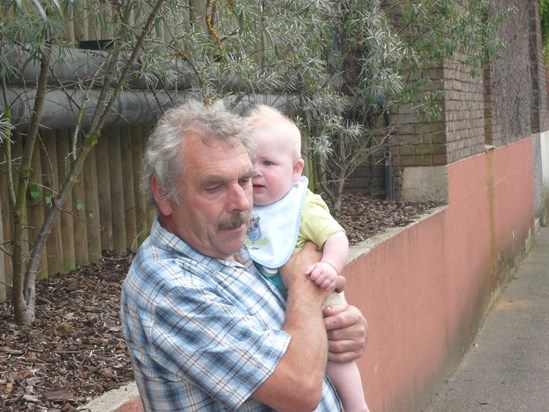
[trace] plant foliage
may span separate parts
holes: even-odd
[[[547,63],[549,60],[549,0],[539,0],[540,12],[541,28],[543,49],[543,53],[545,57]]]
[[[96,143],[122,93],[137,90],[152,94],[163,111],[166,99],[173,105],[183,97],[193,96],[207,102],[222,98],[233,108],[241,110],[258,101],[278,106],[296,119],[306,137],[310,155],[314,162],[318,182],[337,207],[346,182],[355,169],[377,150],[384,150],[391,136],[390,111],[405,105],[411,112],[435,115],[439,112],[440,90],[432,86],[428,71],[459,52],[465,56],[473,74],[502,47],[495,33],[511,9],[495,11],[494,0],[457,0],[336,0],[294,1],[176,0],[134,1],[6,0],[0,7],[0,80],[4,101],[9,102],[7,90],[14,81],[32,93],[32,111],[25,136],[25,149],[21,160],[16,162],[11,158],[11,131],[15,125],[10,110],[23,95],[6,105],[0,124],[0,135],[4,158],[10,172],[9,194],[15,233],[8,246],[14,272],[12,289],[18,323],[31,323],[34,318],[35,281],[41,250],[67,196],[82,170],[85,159]],[[71,169],[66,181],[57,187],[44,189],[31,182],[30,159],[39,142],[40,120],[47,93],[55,89],[67,95],[67,112],[75,116]],[[72,30],[76,30],[84,17],[88,30],[110,34],[107,48],[90,55],[88,70],[66,78],[57,73],[73,59],[77,44]],[[48,213],[36,239],[25,241],[27,197],[48,196]],[[23,73],[27,67],[37,68],[37,82],[25,84]]]

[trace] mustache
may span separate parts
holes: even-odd
[[[250,213],[241,211],[236,213],[232,215],[227,219],[223,221],[218,224],[218,230],[228,230],[236,228],[244,224],[247,226],[250,221]]]

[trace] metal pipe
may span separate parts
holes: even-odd
[[[112,126],[140,125],[154,123],[166,109],[192,98],[197,99],[201,98],[189,92],[156,92],[141,90],[135,90],[121,93],[105,125]],[[99,90],[84,91],[80,90],[47,90],[42,116],[40,117],[41,127],[53,129],[69,129],[75,127],[81,106],[85,109],[80,127],[85,128],[89,126],[94,112],[99,102]],[[0,110],[4,111],[8,103],[12,108],[12,123],[17,127],[24,129],[28,127],[36,93],[36,89],[8,88],[6,91],[7,101],[4,100],[4,95],[0,94]],[[238,113],[242,113],[257,102],[277,107],[289,115],[297,113],[299,109],[299,99],[295,96],[273,95],[244,95],[237,97],[233,96],[225,100],[227,105]]]
[[[394,183],[393,168],[392,153],[387,149],[384,154],[384,161],[385,189],[386,199],[390,200],[394,200],[395,198]]]

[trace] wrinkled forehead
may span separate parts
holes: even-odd
[[[216,169],[225,171],[236,168],[237,163],[240,168],[252,168],[252,161],[246,148],[243,143],[237,140],[221,140],[211,139],[205,140],[195,136],[185,140],[182,146],[183,163],[185,163],[187,170],[210,170],[210,172],[215,174]]]

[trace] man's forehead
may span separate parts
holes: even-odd
[[[194,152],[195,160],[185,169],[188,173],[188,177],[194,177],[203,185],[207,184],[222,183],[250,177],[254,175],[254,166],[246,150],[243,146],[241,151],[236,148],[225,150],[215,150],[201,156]]]

